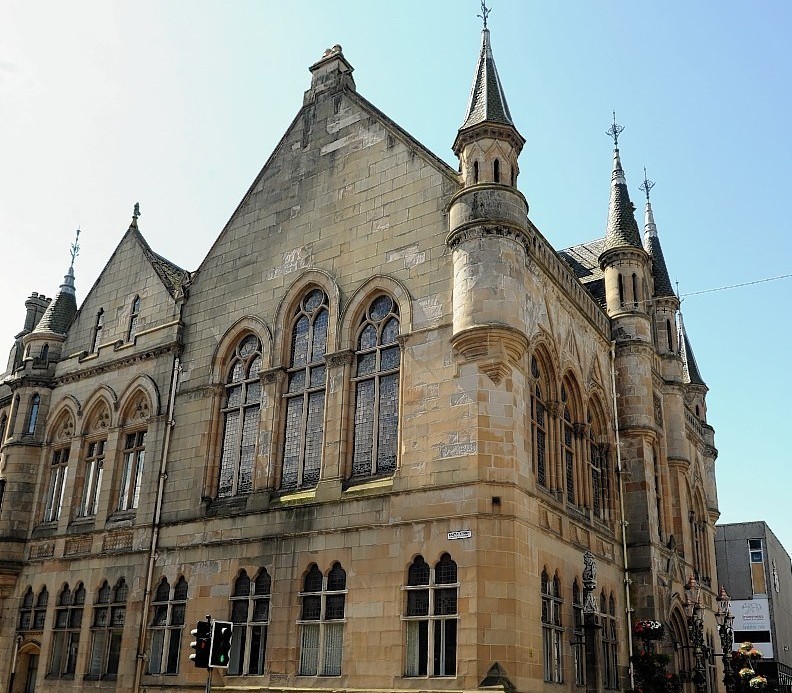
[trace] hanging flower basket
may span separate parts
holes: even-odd
[[[745,680],[752,679],[756,675],[754,670],[749,667],[745,667],[740,669],[738,673],[739,677]]]
[[[764,689],[767,685],[767,679],[762,675],[757,675],[749,680],[749,684],[750,688],[755,689]]]
[[[633,632],[635,636],[643,640],[661,640],[664,635],[664,628],[663,624],[657,621],[647,620],[640,620],[635,622],[633,628]]]

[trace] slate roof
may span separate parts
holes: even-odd
[[[604,274],[599,265],[599,257],[605,248],[605,239],[603,238],[581,244],[559,251],[559,255],[571,268],[577,277],[592,296],[602,307],[606,306],[605,297]]]
[[[465,120],[460,130],[466,129],[484,122],[488,122],[514,126],[502,85],[500,81],[491,48],[489,30],[485,28],[482,32],[482,45],[474,79],[470,94]]]
[[[137,222],[130,226],[134,231],[143,249],[144,253],[171,296],[175,296],[178,291],[187,283],[189,283],[190,273],[153,251],[143,236],[138,229]]]
[[[52,300],[34,329],[32,333],[52,332],[65,336],[77,312],[77,306],[74,285],[74,276],[73,267],[70,267],[56,297]]]
[[[706,386],[701,375],[686,332],[681,312],[679,315],[679,341],[681,348],[681,354],[683,362],[683,381],[689,384]]]
[[[634,207],[630,199],[626,182],[619,155],[619,150],[615,148],[610,198],[605,240],[605,250],[619,247],[630,246],[642,248],[640,233],[634,214]]]
[[[675,295],[669,276],[653,215],[651,204],[648,200],[646,206],[645,219],[644,248],[650,256],[654,281],[654,297],[670,297]]]

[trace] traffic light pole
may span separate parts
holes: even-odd
[[[211,679],[212,667],[210,666],[208,667],[207,668],[207,680],[205,688],[205,693],[211,693],[212,686]]]

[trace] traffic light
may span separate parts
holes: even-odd
[[[233,624],[230,622],[216,620],[212,622],[212,630],[211,645],[209,655],[209,666],[216,668],[228,668],[230,659],[230,654],[233,628]]]
[[[191,635],[196,639],[190,643],[190,647],[196,651],[188,657],[194,664],[196,668],[209,668],[211,640],[211,630],[209,621],[198,621],[197,628],[192,630]]]

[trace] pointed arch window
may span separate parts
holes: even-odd
[[[104,469],[106,438],[90,441],[87,445],[83,467],[83,484],[81,500],[78,510],[78,517],[91,517],[97,514],[100,493]]]
[[[92,637],[91,648],[86,678],[91,679],[105,678],[114,679],[117,675],[120,657],[122,636],[125,622],[128,588],[122,577],[111,590],[106,579],[96,594],[93,610],[93,617],[91,631]]]
[[[346,581],[346,573],[340,563],[336,562],[324,577],[315,563],[311,565],[304,579],[303,589],[300,595],[301,603],[300,622],[301,637],[299,675],[339,676],[341,672],[343,649],[343,633],[345,617]]]
[[[541,618],[542,626],[544,682],[563,683],[563,638],[562,613],[563,601],[561,597],[560,581],[557,573],[551,581],[545,568],[541,575]]]
[[[32,631],[33,616],[34,593],[32,587],[29,586],[23,596],[19,611],[19,614],[17,630],[21,632]]]
[[[59,519],[62,507],[68,469],[69,453],[69,446],[62,446],[54,449],[52,454],[49,472],[49,480],[44,505],[43,522],[53,522]]]
[[[290,363],[285,401],[285,421],[281,489],[288,490],[313,487],[319,482],[324,434],[324,421],[326,382],[325,356],[327,348],[329,317],[328,299],[325,293],[319,289],[314,289],[305,295],[296,310],[292,321]]]
[[[29,435],[33,435],[35,432],[40,406],[41,400],[39,393],[35,393],[32,398],[30,412],[25,432]]]
[[[85,599],[85,590],[81,582],[72,593],[67,583],[62,589],[58,599],[58,604],[55,611],[55,622],[53,628],[53,635],[49,674],[53,678],[73,678],[76,670],[76,664]]]
[[[261,569],[252,581],[244,569],[235,581],[231,602],[231,619],[234,625],[234,634],[230,656],[229,675],[263,675],[267,641],[271,587],[271,578],[265,569]]]
[[[148,674],[177,674],[182,633],[185,621],[185,613],[188,594],[188,584],[182,575],[173,587],[172,593],[167,579],[163,577],[158,586],[152,604],[152,613],[150,625],[151,641]]]
[[[458,568],[448,553],[444,553],[432,571],[421,555],[415,558],[408,571],[408,579],[405,587],[406,599],[405,619],[407,632],[406,643],[406,676],[452,676],[456,675],[458,607]]]
[[[400,328],[398,304],[388,296],[382,295],[372,301],[360,323],[356,343],[354,387],[355,393],[354,436],[352,470],[352,477],[361,477],[391,473],[395,470],[397,461],[399,380],[401,350],[397,340]]]
[[[123,453],[123,464],[119,494],[118,511],[124,511],[138,509],[141,483],[144,461],[146,429],[126,434]]]
[[[602,631],[603,682],[605,689],[618,689],[618,669],[616,629],[616,609],[614,596],[612,593],[607,601],[604,591],[600,596],[600,608]]]
[[[130,342],[134,339],[137,332],[140,309],[140,298],[137,294],[133,299],[131,304],[130,317],[127,333],[127,342]]]
[[[104,322],[104,310],[100,309],[97,314],[96,320],[93,332],[90,352],[95,353],[97,352],[103,336]]]
[[[575,481],[575,465],[574,428],[568,398],[566,387],[562,384],[561,395],[563,411],[562,416],[562,442],[561,447],[562,459],[564,463],[566,479],[566,495],[568,503],[575,505],[577,504]]]
[[[259,374],[262,364],[260,339],[253,335],[248,335],[241,340],[236,348],[228,370],[225,389],[225,400],[223,408],[223,439],[217,496],[221,498],[250,493],[253,488],[253,474],[260,417],[261,385]]]
[[[611,484],[607,450],[607,444],[599,442],[602,432],[599,422],[589,414],[588,420],[589,424],[589,446],[592,504],[592,512],[593,516],[603,521],[607,521],[610,505],[610,494]]]
[[[548,482],[546,464],[547,427],[547,412],[541,386],[541,373],[536,357],[531,357],[531,373],[535,381],[531,398],[531,417],[533,460],[533,465],[537,481],[543,487],[548,488]]]
[[[49,344],[45,343],[42,347],[40,353],[40,360],[46,364],[48,360],[49,350]]]

